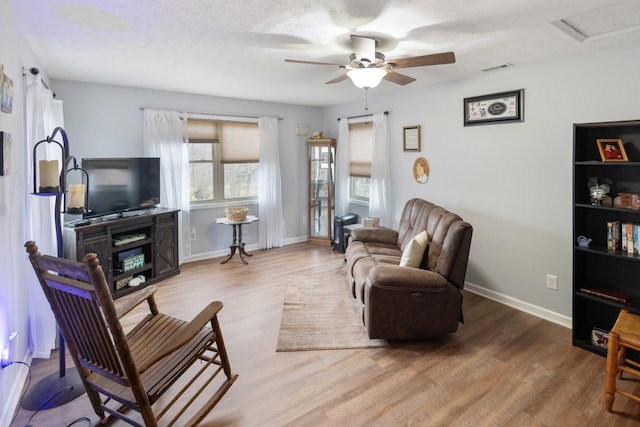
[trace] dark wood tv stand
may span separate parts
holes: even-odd
[[[117,298],[171,276],[179,274],[178,249],[178,210],[155,208],[149,210],[130,212],[121,217],[114,215],[91,219],[89,224],[79,226],[65,225],[63,233],[64,251],[65,257],[82,261],[87,253],[96,253],[102,265],[113,296]],[[132,253],[142,253],[145,259],[140,266],[124,271],[122,259]],[[138,276],[145,276],[145,281],[137,286],[128,286],[129,279]],[[124,237],[129,237],[129,241],[121,242]]]

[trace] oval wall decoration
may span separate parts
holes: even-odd
[[[418,183],[423,184],[428,181],[429,171],[429,165],[427,160],[423,157],[418,157],[414,162],[413,168],[413,172],[414,180]]]

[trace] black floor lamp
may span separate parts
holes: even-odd
[[[61,217],[62,202],[66,192],[66,175],[71,170],[82,170],[78,168],[75,159],[69,155],[69,147],[66,132],[61,127],[57,127],[49,137],[36,143],[33,149],[33,195],[49,197],[55,197],[55,206],[54,215],[57,249],[57,257],[63,257],[62,225]],[[85,390],[79,375],[75,367],[66,368],[64,337],[58,329],[59,349],[59,372],[50,375],[34,385],[23,397],[21,405],[26,410],[39,410],[53,408],[67,403],[84,394]],[[37,161],[37,147],[43,143],[55,143],[61,150],[62,167],[58,176],[58,165],[57,160],[45,160]],[[61,135],[62,143],[55,140],[57,133]],[[69,170],[67,168],[72,159],[75,167]],[[40,186],[36,187],[37,179],[38,169],[40,178]]]

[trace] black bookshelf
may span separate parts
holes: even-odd
[[[640,315],[640,255],[627,253],[619,248],[610,249],[607,245],[607,221],[619,221],[640,224],[640,209],[592,203],[588,185],[590,177],[597,177],[600,183],[606,179],[611,181],[610,197],[614,198],[620,193],[640,193],[640,120],[574,124],[573,133],[574,152],[573,173],[573,345],[606,357],[606,348],[592,344],[592,332],[594,328],[606,331],[611,330],[621,309],[626,308]],[[624,162],[602,162],[596,141],[599,139],[622,139],[629,161]],[[627,304],[580,291],[587,286],[624,292],[629,296]],[[578,246],[577,239],[580,235],[592,239],[588,247]]]

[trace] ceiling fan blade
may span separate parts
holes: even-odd
[[[394,67],[392,68],[403,68],[427,66],[432,65],[455,63],[455,56],[453,52],[444,52],[442,53],[434,54],[414,57],[397,59],[393,60],[389,60],[386,62]]]
[[[286,59],[284,60],[285,62],[294,63],[304,64],[323,65],[337,66],[343,68],[346,66],[344,64],[328,63],[324,62],[306,61],[290,59]]]
[[[384,78],[385,80],[401,85],[405,85],[411,83],[416,80],[416,79],[406,75],[392,71],[389,71]]]
[[[356,59],[360,60],[365,59],[370,63],[375,63],[376,57],[376,40],[371,38],[355,35],[350,35],[351,39],[353,48],[355,52]]]
[[[326,84],[331,84],[340,82],[345,80],[348,78],[347,74],[344,74],[336,78],[325,83]]]

